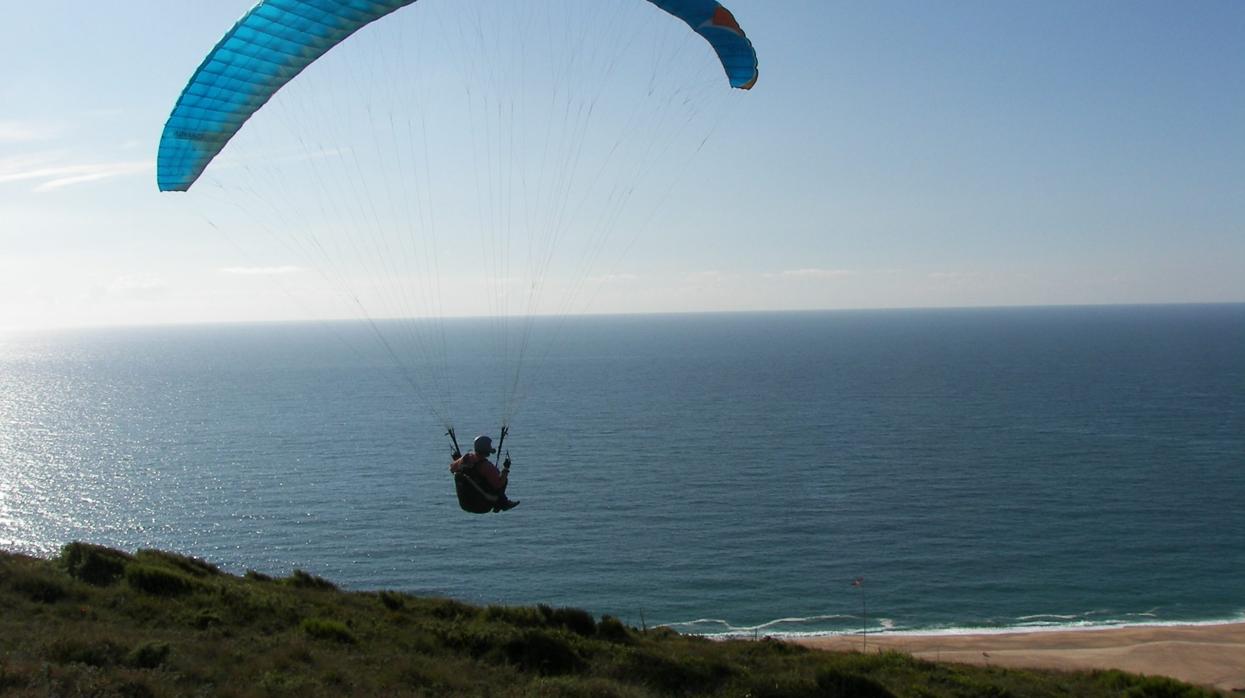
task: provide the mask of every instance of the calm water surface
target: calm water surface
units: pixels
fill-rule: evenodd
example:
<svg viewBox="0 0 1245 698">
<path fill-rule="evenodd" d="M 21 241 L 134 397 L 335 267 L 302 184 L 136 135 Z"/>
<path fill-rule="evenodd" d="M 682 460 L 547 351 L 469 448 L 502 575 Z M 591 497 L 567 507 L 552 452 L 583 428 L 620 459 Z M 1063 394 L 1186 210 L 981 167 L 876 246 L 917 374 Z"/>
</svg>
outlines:
<svg viewBox="0 0 1245 698">
<path fill-rule="evenodd" d="M 871 628 L 901 631 L 1240 620 L 1245 614 L 1245 305 L 693 315 L 571 319 L 523 368 L 528 389 L 508 443 L 516 462 L 512 494 L 524 503 L 509 514 L 474 517 L 458 512 L 446 466 L 448 443 L 439 424 L 361 325 L 256 325 L 77 331 L 0 337 L 0 548 L 50 556 L 67 540 L 178 550 L 231 569 L 286 574 L 296 566 L 358 589 L 390 588 L 484 602 L 565 604 L 697 632 L 849 632 L 860 627 L 861 596 L 850 580 L 864 576 Z M 445 366 L 454 393 L 440 400 L 463 436 L 497 429 L 489 322 L 462 320 L 447 325 L 456 349 Z"/>
</svg>

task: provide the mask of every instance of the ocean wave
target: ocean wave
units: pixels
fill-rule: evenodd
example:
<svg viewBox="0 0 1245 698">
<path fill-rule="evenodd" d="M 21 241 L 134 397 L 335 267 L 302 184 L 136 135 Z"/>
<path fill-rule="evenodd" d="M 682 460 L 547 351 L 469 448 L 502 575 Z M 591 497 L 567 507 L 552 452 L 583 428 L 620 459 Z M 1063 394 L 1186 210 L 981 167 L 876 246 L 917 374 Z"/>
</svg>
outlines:
<svg viewBox="0 0 1245 698">
<path fill-rule="evenodd" d="M 847 623 L 859 623 L 859 616 L 833 614 L 804 617 L 784 617 L 753 625 L 734 625 L 729 620 L 708 618 L 661 624 L 677 631 L 718 639 L 753 637 L 761 634 L 777 638 L 793 638 L 861 635 L 863 631 L 871 635 L 904 636 L 941 636 L 1071 631 L 1086 631 L 1133 627 L 1210 626 L 1245 623 L 1245 609 L 1230 617 L 1217 619 L 1188 620 L 1178 619 L 1158 620 L 1154 612 L 1115 614 L 1120 617 L 1091 618 L 1095 615 L 1108 613 L 1095 611 L 1081 614 L 1039 614 L 1017 617 L 1014 622 L 997 625 L 966 625 L 962 626 L 922 625 L 901 626 L 893 619 L 880 617 L 872 621 L 867 629 L 848 627 Z M 828 627 L 798 629 L 789 626 L 823 624 Z"/>
<path fill-rule="evenodd" d="M 801 635 L 814 632 L 810 631 L 781 630 L 774 632 L 768 632 L 784 626 L 854 620 L 853 615 L 829 614 L 804 617 L 783 617 L 752 625 L 735 625 L 724 619 L 703 618 L 687 621 L 667 623 L 662 625 L 672 629 L 699 635 L 712 636 L 749 636 L 764 631 L 769 635 Z"/>
<path fill-rule="evenodd" d="M 980 626 L 921 628 L 908 629 L 885 633 L 894 636 L 917 635 L 925 636 L 936 635 L 978 635 L 1073 631 L 1088 631 L 1125 628 L 1155 627 L 1212 626 L 1245 623 L 1245 610 L 1235 616 L 1229 618 L 1202 620 L 1154 620 L 1144 621 L 1126 620 L 1104 621 L 1078 621 L 1067 623 L 1036 625 Z"/>
</svg>

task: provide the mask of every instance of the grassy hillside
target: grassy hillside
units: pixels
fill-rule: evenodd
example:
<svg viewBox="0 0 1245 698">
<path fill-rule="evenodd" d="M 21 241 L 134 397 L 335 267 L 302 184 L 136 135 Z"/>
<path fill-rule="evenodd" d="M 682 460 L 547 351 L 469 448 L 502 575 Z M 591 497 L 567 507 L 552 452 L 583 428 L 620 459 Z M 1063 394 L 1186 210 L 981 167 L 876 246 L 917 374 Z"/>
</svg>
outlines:
<svg viewBox="0 0 1245 698">
<path fill-rule="evenodd" d="M 201 561 L 151 549 L 132 554 L 74 542 L 53 561 L 0 553 L 0 695 L 166 696 L 510 695 L 627 697 L 709 695 L 769 697 L 796 696 L 1206 696 L 1214 694 L 1166 679 L 1145 679 L 1117 672 L 1073 673 L 1035 672 L 936 664 L 897 654 L 827 654 L 772 641 L 714 642 L 661 629 L 644 632 L 606 616 L 598 620 L 585 611 L 545 607 L 477 607 L 447 599 L 423 598 L 392 592 L 343 592 L 327 581 L 300 571 L 279 580 L 252 572 L 240 578 Z"/>
</svg>

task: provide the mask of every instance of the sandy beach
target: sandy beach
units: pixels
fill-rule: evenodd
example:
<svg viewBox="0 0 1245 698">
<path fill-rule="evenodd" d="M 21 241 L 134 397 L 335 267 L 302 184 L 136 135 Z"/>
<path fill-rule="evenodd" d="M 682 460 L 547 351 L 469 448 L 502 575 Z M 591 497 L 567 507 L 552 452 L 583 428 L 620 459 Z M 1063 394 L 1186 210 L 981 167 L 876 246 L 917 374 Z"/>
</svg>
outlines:
<svg viewBox="0 0 1245 698">
<path fill-rule="evenodd" d="M 1166 676 L 1222 690 L 1245 692 L 1245 623 L 1216 625 L 1112 628 L 1106 629 L 953 635 L 870 635 L 867 639 L 869 652 L 882 648 L 902 651 L 924 659 L 1025 668 L 1082 669 L 1118 669 L 1141 674 Z M 799 639 L 800 644 L 835 651 L 862 650 L 862 639 L 859 635 Z"/>
</svg>

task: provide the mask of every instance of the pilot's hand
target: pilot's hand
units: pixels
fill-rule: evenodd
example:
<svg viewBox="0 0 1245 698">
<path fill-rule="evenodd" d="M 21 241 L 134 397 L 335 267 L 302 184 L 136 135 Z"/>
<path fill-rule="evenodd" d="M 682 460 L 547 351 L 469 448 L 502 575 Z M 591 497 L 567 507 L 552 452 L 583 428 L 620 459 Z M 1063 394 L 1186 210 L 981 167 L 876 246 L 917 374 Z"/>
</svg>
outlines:
<svg viewBox="0 0 1245 698">
<path fill-rule="evenodd" d="M 509 470 L 511 466 L 511 460 L 509 456 L 507 456 L 504 461 L 503 464 L 503 469 L 505 470 Z"/>
<path fill-rule="evenodd" d="M 454 460 L 458 460 L 462 458 L 462 454 L 459 450 L 455 449 L 452 453 L 452 457 Z"/>
</svg>

